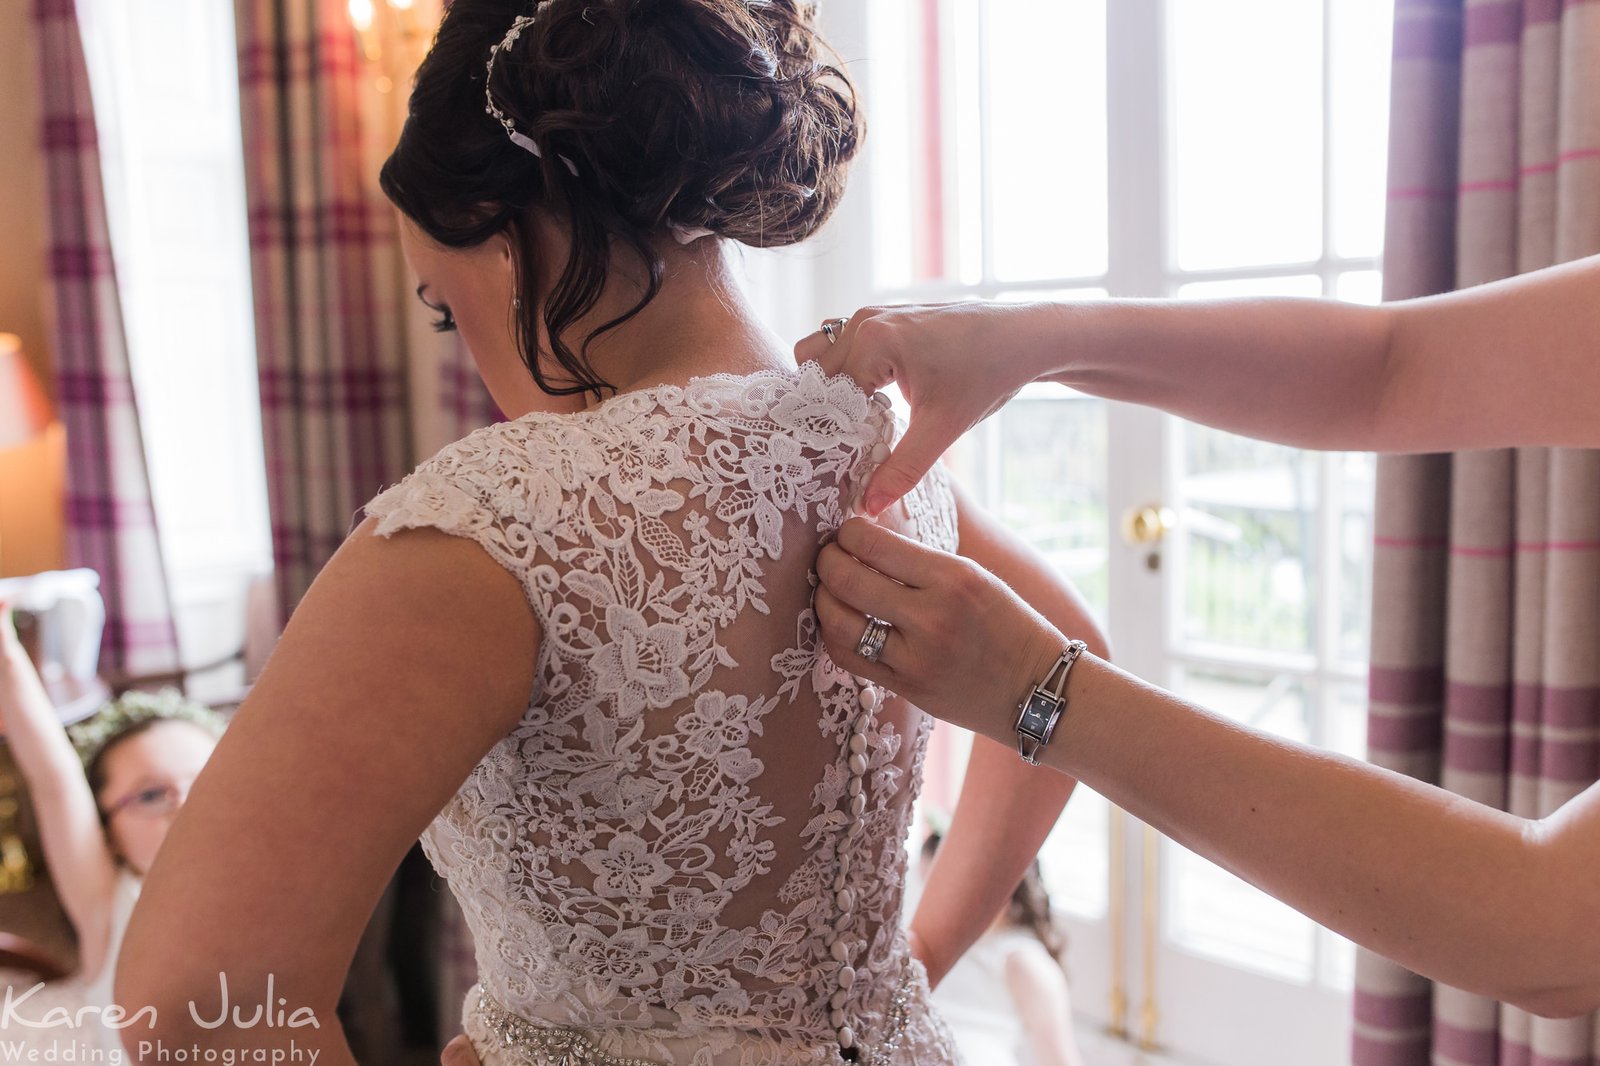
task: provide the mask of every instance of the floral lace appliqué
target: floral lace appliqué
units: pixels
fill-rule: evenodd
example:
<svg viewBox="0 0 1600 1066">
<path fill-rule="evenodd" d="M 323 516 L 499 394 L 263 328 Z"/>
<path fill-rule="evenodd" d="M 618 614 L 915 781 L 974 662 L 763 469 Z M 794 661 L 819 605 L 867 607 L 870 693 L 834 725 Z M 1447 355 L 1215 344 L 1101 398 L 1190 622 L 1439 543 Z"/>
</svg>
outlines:
<svg viewBox="0 0 1600 1066">
<path fill-rule="evenodd" d="M 907 1013 L 907 947 L 899 923 L 908 830 L 929 724 L 921 712 L 836 667 L 821 648 L 809 603 L 816 550 L 840 525 L 865 471 L 893 432 L 890 414 L 849 382 L 809 364 L 795 371 L 704 378 L 622 394 L 575 415 L 534 414 L 483 428 L 446 447 L 366 505 L 380 535 L 426 525 L 472 539 L 520 580 L 541 630 L 535 689 L 521 722 L 487 754 L 424 834 L 422 847 L 462 905 L 474 937 L 483 997 L 537 1026 L 567 1027 L 620 1054 L 699 1066 L 758 1066 L 779 1062 L 839 1062 L 843 1037 L 885 1062 L 953 1062 L 942 1026 L 917 998 L 902 1043 L 874 1045 L 893 1012 Z M 943 550 L 955 548 L 955 503 L 938 471 L 905 498 L 899 529 Z M 494 1062 L 541 1062 L 532 1052 Z"/>
</svg>

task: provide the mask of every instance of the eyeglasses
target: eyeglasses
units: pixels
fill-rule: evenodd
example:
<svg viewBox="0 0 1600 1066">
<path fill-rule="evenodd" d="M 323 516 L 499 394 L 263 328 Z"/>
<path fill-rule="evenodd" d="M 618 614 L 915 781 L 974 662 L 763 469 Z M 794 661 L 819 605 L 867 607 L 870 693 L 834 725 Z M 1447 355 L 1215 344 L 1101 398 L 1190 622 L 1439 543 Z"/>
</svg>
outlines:
<svg viewBox="0 0 1600 1066">
<path fill-rule="evenodd" d="M 168 783 L 144 788 L 120 799 L 106 810 L 106 819 L 110 819 L 124 809 L 141 818 L 152 818 L 164 816 L 176 810 L 186 797 L 187 789 L 181 789 L 175 784 Z"/>
</svg>

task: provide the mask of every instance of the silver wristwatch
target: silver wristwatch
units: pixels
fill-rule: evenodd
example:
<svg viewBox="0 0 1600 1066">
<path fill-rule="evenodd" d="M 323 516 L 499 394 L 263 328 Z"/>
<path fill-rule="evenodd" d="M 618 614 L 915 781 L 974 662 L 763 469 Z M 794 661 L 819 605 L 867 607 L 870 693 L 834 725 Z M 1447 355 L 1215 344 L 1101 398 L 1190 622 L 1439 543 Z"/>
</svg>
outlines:
<svg viewBox="0 0 1600 1066">
<path fill-rule="evenodd" d="M 1075 660 L 1088 649 L 1082 640 L 1071 640 L 1044 679 L 1037 683 L 1019 705 L 1019 714 L 1015 725 L 1018 752 L 1026 762 L 1035 766 L 1039 765 L 1038 752 L 1049 740 L 1065 708 L 1066 700 L 1064 692 L 1068 674 Z"/>
</svg>

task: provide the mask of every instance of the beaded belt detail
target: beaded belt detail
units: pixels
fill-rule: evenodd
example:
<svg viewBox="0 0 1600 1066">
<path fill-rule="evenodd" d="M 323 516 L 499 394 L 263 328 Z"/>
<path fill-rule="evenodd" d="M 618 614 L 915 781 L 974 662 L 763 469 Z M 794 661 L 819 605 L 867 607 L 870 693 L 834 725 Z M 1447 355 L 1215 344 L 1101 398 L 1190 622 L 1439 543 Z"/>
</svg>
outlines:
<svg viewBox="0 0 1600 1066">
<path fill-rule="evenodd" d="M 574 1028 L 536 1025 L 506 1008 L 480 986 L 476 1011 L 498 1047 L 516 1051 L 538 1066 L 672 1066 L 657 1060 L 616 1056 L 601 1048 L 588 1030 Z M 908 973 L 897 986 L 886 1011 L 882 1038 L 876 1043 L 855 1047 L 857 1058 L 850 1060 L 862 1066 L 887 1066 L 901 1046 L 910 1018 L 914 974 Z"/>
</svg>

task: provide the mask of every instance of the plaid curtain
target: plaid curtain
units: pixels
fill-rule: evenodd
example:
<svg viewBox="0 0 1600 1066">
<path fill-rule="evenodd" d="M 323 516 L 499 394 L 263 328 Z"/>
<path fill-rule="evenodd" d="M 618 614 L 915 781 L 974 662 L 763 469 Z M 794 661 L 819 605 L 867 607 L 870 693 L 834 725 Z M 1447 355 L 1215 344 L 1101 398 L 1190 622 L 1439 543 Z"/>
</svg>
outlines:
<svg viewBox="0 0 1600 1066">
<path fill-rule="evenodd" d="M 1600 451 L 1520 449 L 1383 459 L 1379 467 L 1369 739 L 1371 760 L 1520 816 L 1543 817 L 1600 778 Z M 1398 0 L 1384 295 L 1397 300 L 1477 284 L 1600 252 L 1600 2 L 1580 0 Z M 1356 1066 L 1596 1066 L 1600 1061 L 1597 1019 L 1548 1020 L 1420 978 L 1366 952 L 1358 962 L 1354 1047 Z M 1515 352 L 1507 352 L 1507 373 L 1516 373 Z"/>
<path fill-rule="evenodd" d="M 242 120 L 261 399 L 280 627 L 354 524 L 365 501 L 411 469 L 406 350 L 398 294 L 402 275 L 393 216 L 364 160 L 360 49 L 343 0 L 236 0 Z"/>
<path fill-rule="evenodd" d="M 484 385 L 471 360 L 471 356 L 459 339 L 459 334 L 451 333 L 451 342 L 441 356 L 439 364 L 439 386 L 437 410 L 443 425 L 454 440 L 475 429 L 505 419 Z"/>
<path fill-rule="evenodd" d="M 92 98 L 74 0 L 36 0 L 33 11 L 41 80 L 42 144 L 48 186 L 48 266 L 54 297 L 55 366 L 59 409 L 67 433 L 66 556 L 69 565 L 98 571 L 107 613 L 99 666 L 106 675 L 167 673 L 179 667 L 179 651 L 130 370 L 110 243 Z"/>
<path fill-rule="evenodd" d="M 259 367 L 275 562 L 276 635 L 316 574 L 358 521 L 363 503 L 444 443 L 501 418 L 457 334 L 434 335 L 413 299 L 400 253 L 393 211 L 376 184 L 377 164 L 389 148 L 390 107 L 403 102 L 403 92 L 375 101 L 371 94 L 377 72 L 366 67 L 344 0 L 236 0 L 242 114 Z M 461 1003 L 477 975 L 468 932 L 454 899 L 441 892 L 437 914 L 439 955 L 433 963 L 443 1041 L 460 1031 Z M 348 1014 L 360 1014 L 369 1001 L 388 1002 L 387 978 L 353 975 L 344 1002 Z M 385 953 L 386 927 L 381 922 L 362 939 L 367 950 Z M 419 3 L 418 18 L 433 17 L 435 4 Z M 377 1031 L 367 1041 L 393 1038 Z"/>
</svg>

